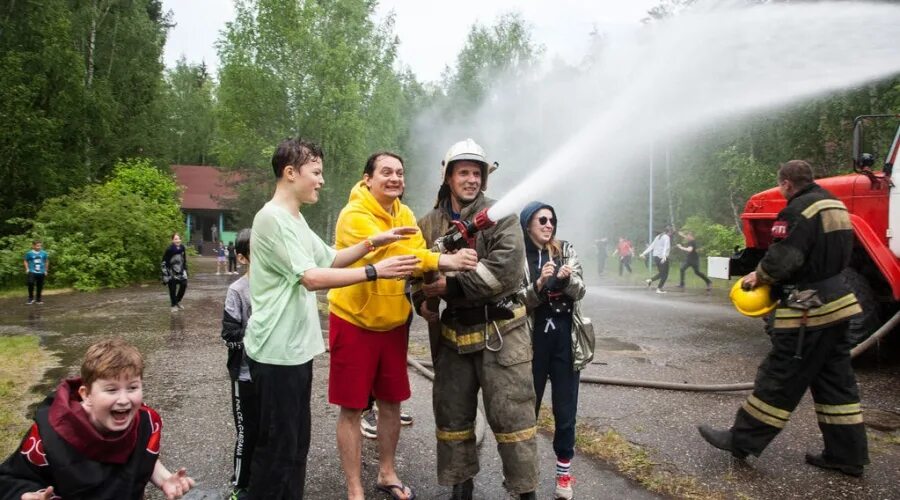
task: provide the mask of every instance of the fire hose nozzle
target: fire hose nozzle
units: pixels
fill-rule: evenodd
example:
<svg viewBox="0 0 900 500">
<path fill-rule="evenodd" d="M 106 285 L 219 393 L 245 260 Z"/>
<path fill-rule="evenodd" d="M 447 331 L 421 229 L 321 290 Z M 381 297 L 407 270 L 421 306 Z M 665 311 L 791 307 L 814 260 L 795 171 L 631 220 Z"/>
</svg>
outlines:
<svg viewBox="0 0 900 500">
<path fill-rule="evenodd" d="M 475 236 L 477 232 L 494 226 L 496 222 L 491 220 L 488 216 L 488 209 L 486 208 L 478 212 L 471 221 L 462 221 L 456 220 L 452 222 L 453 227 L 444 235 L 436 240 L 434 246 L 437 251 L 441 253 L 448 253 L 465 248 L 475 248 Z"/>
</svg>

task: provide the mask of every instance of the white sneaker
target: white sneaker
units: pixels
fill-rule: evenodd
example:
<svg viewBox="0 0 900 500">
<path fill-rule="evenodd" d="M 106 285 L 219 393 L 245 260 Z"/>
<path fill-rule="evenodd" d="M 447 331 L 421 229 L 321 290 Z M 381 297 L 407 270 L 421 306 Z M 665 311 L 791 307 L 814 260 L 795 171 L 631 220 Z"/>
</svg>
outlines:
<svg viewBox="0 0 900 500">
<path fill-rule="evenodd" d="M 574 479 L 569 473 L 564 475 L 557 475 L 556 480 L 555 499 L 561 499 L 568 500 L 574 497 L 573 487 Z"/>
<path fill-rule="evenodd" d="M 657 294 L 663 294 L 668 293 L 666 292 L 668 291 L 657 288 L 656 291 Z"/>
<path fill-rule="evenodd" d="M 170 310 L 172 311 L 170 312 L 178 312 L 180 309 L 179 310 L 178 306 L 172 306 Z"/>
<path fill-rule="evenodd" d="M 651 286 L 652 282 L 652 280 L 651 279 L 647 279 L 645 280 L 644 280 L 648 288 Z"/>
</svg>

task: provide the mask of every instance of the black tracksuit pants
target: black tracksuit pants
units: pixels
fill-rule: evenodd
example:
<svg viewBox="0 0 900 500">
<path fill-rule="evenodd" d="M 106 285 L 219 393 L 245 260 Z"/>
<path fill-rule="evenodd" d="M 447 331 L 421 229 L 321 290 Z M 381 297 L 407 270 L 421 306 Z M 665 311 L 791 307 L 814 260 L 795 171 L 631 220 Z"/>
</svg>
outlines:
<svg viewBox="0 0 900 500">
<path fill-rule="evenodd" d="M 687 260 L 680 266 L 680 282 L 679 286 L 684 288 L 685 282 L 685 273 L 688 268 L 692 268 L 695 274 L 699 277 L 705 282 L 707 286 L 711 285 L 711 282 L 705 274 L 701 272 L 699 266 L 699 262 L 695 260 Z"/>
<path fill-rule="evenodd" d="M 657 286 L 658 290 L 663 288 L 667 280 L 669 272 L 669 261 L 667 258 L 664 263 L 661 258 L 653 256 L 653 260 L 658 270 L 657 274 L 650 278 L 651 283 L 653 281 L 660 280 Z"/>
<path fill-rule="evenodd" d="M 619 275 L 622 276 L 623 274 L 623 268 L 627 270 L 630 275 L 632 272 L 630 265 L 631 255 L 620 258 L 619 263 Z"/>
<path fill-rule="evenodd" d="M 183 298 L 186 290 L 187 284 L 187 280 L 178 280 L 170 279 L 167 284 L 169 292 L 170 298 L 171 306 L 175 306 L 179 304 Z M 175 291 L 177 286 L 177 292 Z"/>
<path fill-rule="evenodd" d="M 28 288 L 29 302 L 34 301 L 40 302 L 42 299 L 42 291 L 45 279 L 45 274 L 29 272 L 28 274 L 27 283 Z"/>
<path fill-rule="evenodd" d="M 310 404 L 313 370 L 312 361 L 299 365 L 275 365 L 256 362 L 248 358 L 251 375 L 256 391 L 259 414 L 259 429 L 251 467 L 249 494 L 250 500 L 303 500 L 306 477 L 307 461 L 311 435 L 311 415 Z"/>
<path fill-rule="evenodd" d="M 808 387 L 812 393 L 819 425 L 824 441 L 824 457 L 833 462 L 850 465 L 864 465 L 868 463 L 867 440 L 861 412 L 858 388 L 851 364 L 850 352 L 851 342 L 846 338 L 849 323 L 845 321 L 816 331 L 807 331 L 803 342 L 802 359 L 794 359 L 798 336 L 797 332 L 775 333 L 770 334 L 773 347 L 759 368 L 753 392 L 738 411 L 732 428 L 734 448 L 758 456 L 786 424 Z"/>
<path fill-rule="evenodd" d="M 259 420 L 259 406 L 257 400 L 255 384 L 249 381 L 231 380 L 232 407 L 236 433 L 236 439 L 233 458 L 234 470 L 231 480 L 234 487 L 246 489 L 249 485 L 251 464 L 258 434 Z"/>
<path fill-rule="evenodd" d="M 571 330 L 573 326 L 572 317 L 552 318 L 551 328 L 547 324 L 547 318 L 540 318 L 535 321 L 533 336 L 533 353 L 532 368 L 536 398 L 536 415 L 539 411 L 548 379 L 552 386 L 552 409 L 555 425 L 553 441 L 553 449 L 558 459 L 569 460 L 573 458 L 575 449 L 576 417 L 580 378 L 580 372 L 573 370 Z"/>
</svg>

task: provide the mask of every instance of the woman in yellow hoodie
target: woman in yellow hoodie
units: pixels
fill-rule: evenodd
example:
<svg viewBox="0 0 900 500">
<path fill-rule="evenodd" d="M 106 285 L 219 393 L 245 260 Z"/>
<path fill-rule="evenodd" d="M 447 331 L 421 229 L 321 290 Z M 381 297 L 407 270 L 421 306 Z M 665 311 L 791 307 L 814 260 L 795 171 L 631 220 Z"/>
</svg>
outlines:
<svg viewBox="0 0 900 500">
<path fill-rule="evenodd" d="M 353 265 L 366 268 L 370 281 L 334 290 L 329 293 L 329 333 L 330 355 L 329 402 L 341 406 L 337 427 L 337 441 L 348 489 L 348 499 L 363 499 L 360 473 L 361 451 L 360 418 L 371 393 L 375 396 L 379 410 L 377 435 L 379 452 L 379 473 L 376 487 L 397 499 L 415 498 L 412 489 L 400 482 L 394 467 L 394 457 L 400 429 L 400 403 L 411 396 L 406 363 L 409 323 L 412 307 L 405 293 L 406 283 L 399 280 L 377 280 L 371 264 L 389 256 L 409 254 L 417 256 L 420 262 L 417 274 L 431 271 L 472 270 L 477 266 L 477 252 L 466 249 L 451 255 L 429 251 L 421 234 L 417 233 L 407 239 L 375 249 Z M 399 200 L 405 189 L 402 157 L 390 152 L 379 152 L 370 156 L 364 169 L 363 178 L 351 191 L 348 203 L 341 212 L 337 222 L 335 249 L 351 246 L 393 227 L 417 225 L 414 213 Z"/>
</svg>

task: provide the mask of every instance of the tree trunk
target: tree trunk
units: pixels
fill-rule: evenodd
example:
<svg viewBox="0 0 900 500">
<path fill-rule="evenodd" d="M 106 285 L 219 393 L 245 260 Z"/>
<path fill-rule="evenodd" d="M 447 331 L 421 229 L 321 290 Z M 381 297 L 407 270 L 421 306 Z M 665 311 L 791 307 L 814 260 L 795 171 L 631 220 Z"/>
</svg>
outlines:
<svg viewBox="0 0 900 500">
<path fill-rule="evenodd" d="M 91 23 L 88 38 L 88 42 L 86 58 L 87 62 L 85 86 L 88 89 L 92 88 L 94 68 L 94 53 L 96 41 L 97 19 L 98 15 L 97 0 L 94 0 L 91 11 Z"/>
<path fill-rule="evenodd" d="M 107 79 L 110 79 L 113 66 L 113 62 L 115 54 L 116 49 L 117 31 L 119 16 L 115 16 L 113 29 L 112 32 L 111 45 L 107 71 Z"/>
<path fill-rule="evenodd" d="M 740 233 L 743 229 L 740 217 L 740 212 L 738 206 L 735 202 L 735 197 L 733 192 L 729 194 L 729 202 L 731 207 L 734 220 L 735 226 Z"/>
</svg>

